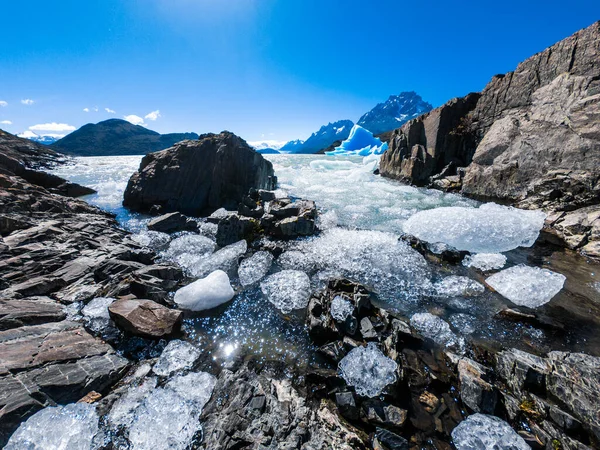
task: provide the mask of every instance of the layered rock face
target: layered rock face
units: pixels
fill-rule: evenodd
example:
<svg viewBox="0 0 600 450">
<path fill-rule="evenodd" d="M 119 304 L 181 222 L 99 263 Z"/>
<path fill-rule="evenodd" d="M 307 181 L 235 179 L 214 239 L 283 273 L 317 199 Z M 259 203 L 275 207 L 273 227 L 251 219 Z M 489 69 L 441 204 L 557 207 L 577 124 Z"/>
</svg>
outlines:
<svg viewBox="0 0 600 450">
<path fill-rule="evenodd" d="M 600 211 L 600 82 L 600 21 L 521 63 L 514 72 L 494 77 L 473 104 L 467 100 L 476 98 L 472 94 L 462 99 L 456 99 L 426 115 L 407 123 L 393 134 L 388 152 L 381 159 L 381 174 L 420 185 L 428 185 L 447 190 L 456 189 L 471 197 L 507 202 L 523 208 L 541 208 L 551 213 L 547 225 L 558 238 L 569 247 L 580 249 L 589 255 L 600 256 L 598 211 Z M 456 170 L 451 163 L 462 169 Z"/>
<path fill-rule="evenodd" d="M 146 212 L 169 212 L 176 211 L 195 216 L 211 212 L 221 207 L 236 209 L 243 196 L 247 194 L 250 188 L 263 189 L 273 189 L 276 183 L 272 164 L 253 149 L 242 139 L 226 130 L 220 134 L 207 134 L 200 136 L 199 141 L 183 141 L 168 149 L 146 155 L 141 162 L 140 169 L 130 178 L 124 197 L 123 205 L 135 211 Z"/>
</svg>

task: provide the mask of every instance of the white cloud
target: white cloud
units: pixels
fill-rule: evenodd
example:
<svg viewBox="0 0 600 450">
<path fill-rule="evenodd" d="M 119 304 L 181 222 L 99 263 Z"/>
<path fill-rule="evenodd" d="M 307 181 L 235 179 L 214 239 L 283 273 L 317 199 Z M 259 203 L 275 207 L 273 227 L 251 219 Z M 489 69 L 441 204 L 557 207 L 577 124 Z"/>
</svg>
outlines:
<svg viewBox="0 0 600 450">
<path fill-rule="evenodd" d="M 5 101 L 1 101 L 0 99 L 0 107 L 5 107 L 9 104 Z"/>
<path fill-rule="evenodd" d="M 106 106 L 105 111 L 108 113 L 114 114 L 117 112 L 113 110 L 107 107 Z"/>
<path fill-rule="evenodd" d="M 4 120 L 0 122 L 0 124 L 8 125 L 12 125 L 12 122 L 9 120 Z"/>
<path fill-rule="evenodd" d="M 100 111 L 99 110 L 99 109 L 96 105 L 94 108 L 95 113 L 96 112 Z"/>
<path fill-rule="evenodd" d="M 35 133 L 31 131 L 27 130 L 17 135 L 18 137 L 25 138 L 29 139 L 39 137 L 39 136 Z"/>
<path fill-rule="evenodd" d="M 144 119 L 136 115 L 132 115 L 134 114 L 130 115 L 124 116 L 124 119 L 135 125 L 140 125 L 145 126 Z"/>
<path fill-rule="evenodd" d="M 156 121 L 160 116 L 161 118 L 160 112 L 161 111 L 157 110 L 149 113 L 145 116 L 145 119 Z"/>
<path fill-rule="evenodd" d="M 249 145 L 254 148 L 258 150 L 266 149 L 267 148 L 271 148 L 277 150 L 287 143 L 286 141 L 268 140 L 261 140 L 263 141 L 258 141 L 248 142 Z"/>
<path fill-rule="evenodd" d="M 30 99 L 22 99 L 21 102 L 22 104 L 27 105 L 32 105 L 34 102 L 34 100 Z"/>
<path fill-rule="evenodd" d="M 53 123 L 38 124 L 29 127 L 29 130 L 38 131 L 63 132 L 73 131 L 77 128 L 69 124 L 61 123 L 57 123 L 53 122 Z"/>
<path fill-rule="evenodd" d="M 87 113 L 90 112 L 90 109 L 86 107 L 86 108 L 83 109 L 83 111 Z"/>
</svg>

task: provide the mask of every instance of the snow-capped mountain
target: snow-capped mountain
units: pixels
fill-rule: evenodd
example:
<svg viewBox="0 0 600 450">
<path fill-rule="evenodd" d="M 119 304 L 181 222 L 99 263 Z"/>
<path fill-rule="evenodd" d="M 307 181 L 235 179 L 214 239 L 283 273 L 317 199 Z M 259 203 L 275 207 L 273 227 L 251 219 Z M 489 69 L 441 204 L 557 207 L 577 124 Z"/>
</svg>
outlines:
<svg viewBox="0 0 600 450">
<path fill-rule="evenodd" d="M 372 132 L 375 135 L 398 128 L 406 122 L 421 115 L 434 108 L 430 103 L 426 102 L 416 93 L 412 92 L 403 92 L 398 95 L 391 95 L 386 102 L 377 104 L 374 108 L 365 114 L 359 119 L 358 124 Z"/>
<path fill-rule="evenodd" d="M 255 141 L 249 142 L 247 143 L 257 151 L 270 149 L 274 150 L 278 150 L 286 144 L 286 141 L 267 140 L 262 141 Z"/>
<path fill-rule="evenodd" d="M 344 141 L 349 135 L 354 123 L 349 120 L 341 120 L 323 126 L 316 132 L 312 134 L 306 141 L 290 141 L 280 149 L 280 150 L 292 153 L 304 153 L 308 154 L 315 153 L 329 146 L 336 141 Z"/>
<path fill-rule="evenodd" d="M 61 139 L 65 135 L 54 135 L 56 134 L 48 135 L 39 135 L 29 130 L 17 135 L 18 137 L 25 138 L 44 145 L 50 145 Z"/>
<path fill-rule="evenodd" d="M 298 153 L 297 149 L 298 151 L 303 145 L 305 140 L 297 139 L 288 142 L 278 150 L 283 153 Z"/>
</svg>

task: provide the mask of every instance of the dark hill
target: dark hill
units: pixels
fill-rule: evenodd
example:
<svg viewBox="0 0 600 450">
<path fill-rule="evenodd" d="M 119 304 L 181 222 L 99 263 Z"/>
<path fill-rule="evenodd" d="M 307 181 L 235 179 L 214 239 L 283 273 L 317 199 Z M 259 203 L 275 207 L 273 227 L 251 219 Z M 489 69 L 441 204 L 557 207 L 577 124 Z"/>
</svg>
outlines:
<svg viewBox="0 0 600 450">
<path fill-rule="evenodd" d="M 179 133 L 161 134 L 138 125 L 134 125 L 127 121 L 119 119 L 111 119 L 95 124 L 87 124 L 56 142 L 51 147 L 57 151 L 75 156 L 104 156 L 145 154 L 170 147 L 177 142 L 188 139 L 197 139 L 198 135 L 194 133 Z"/>
</svg>

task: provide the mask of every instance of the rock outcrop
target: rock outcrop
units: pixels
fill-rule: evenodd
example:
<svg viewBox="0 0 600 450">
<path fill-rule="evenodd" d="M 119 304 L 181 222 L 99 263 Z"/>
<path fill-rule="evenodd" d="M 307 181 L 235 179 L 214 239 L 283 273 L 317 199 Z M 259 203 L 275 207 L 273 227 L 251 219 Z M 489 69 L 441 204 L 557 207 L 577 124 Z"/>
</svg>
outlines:
<svg viewBox="0 0 600 450">
<path fill-rule="evenodd" d="M 541 208 L 550 213 L 547 225 L 556 238 L 565 245 L 596 257 L 600 256 L 598 213 L 600 209 L 600 71 L 600 21 L 524 61 L 511 73 L 495 76 L 480 94 L 470 94 L 462 99 L 455 99 L 428 114 L 407 123 L 392 135 L 389 149 L 381 159 L 381 174 L 420 185 L 427 185 L 446 190 L 459 190 L 471 197 L 508 203 L 524 208 Z"/>
<path fill-rule="evenodd" d="M 193 216 L 209 213 L 221 207 L 236 209 L 238 204 L 251 188 L 262 189 L 274 189 L 276 182 L 272 165 L 253 149 L 242 139 L 231 133 L 225 131 L 219 134 L 204 134 L 196 141 L 183 141 L 168 149 L 146 155 L 143 159 L 139 169 L 130 179 L 124 196 L 124 206 L 136 211 L 165 213 L 176 211 Z"/>
</svg>

